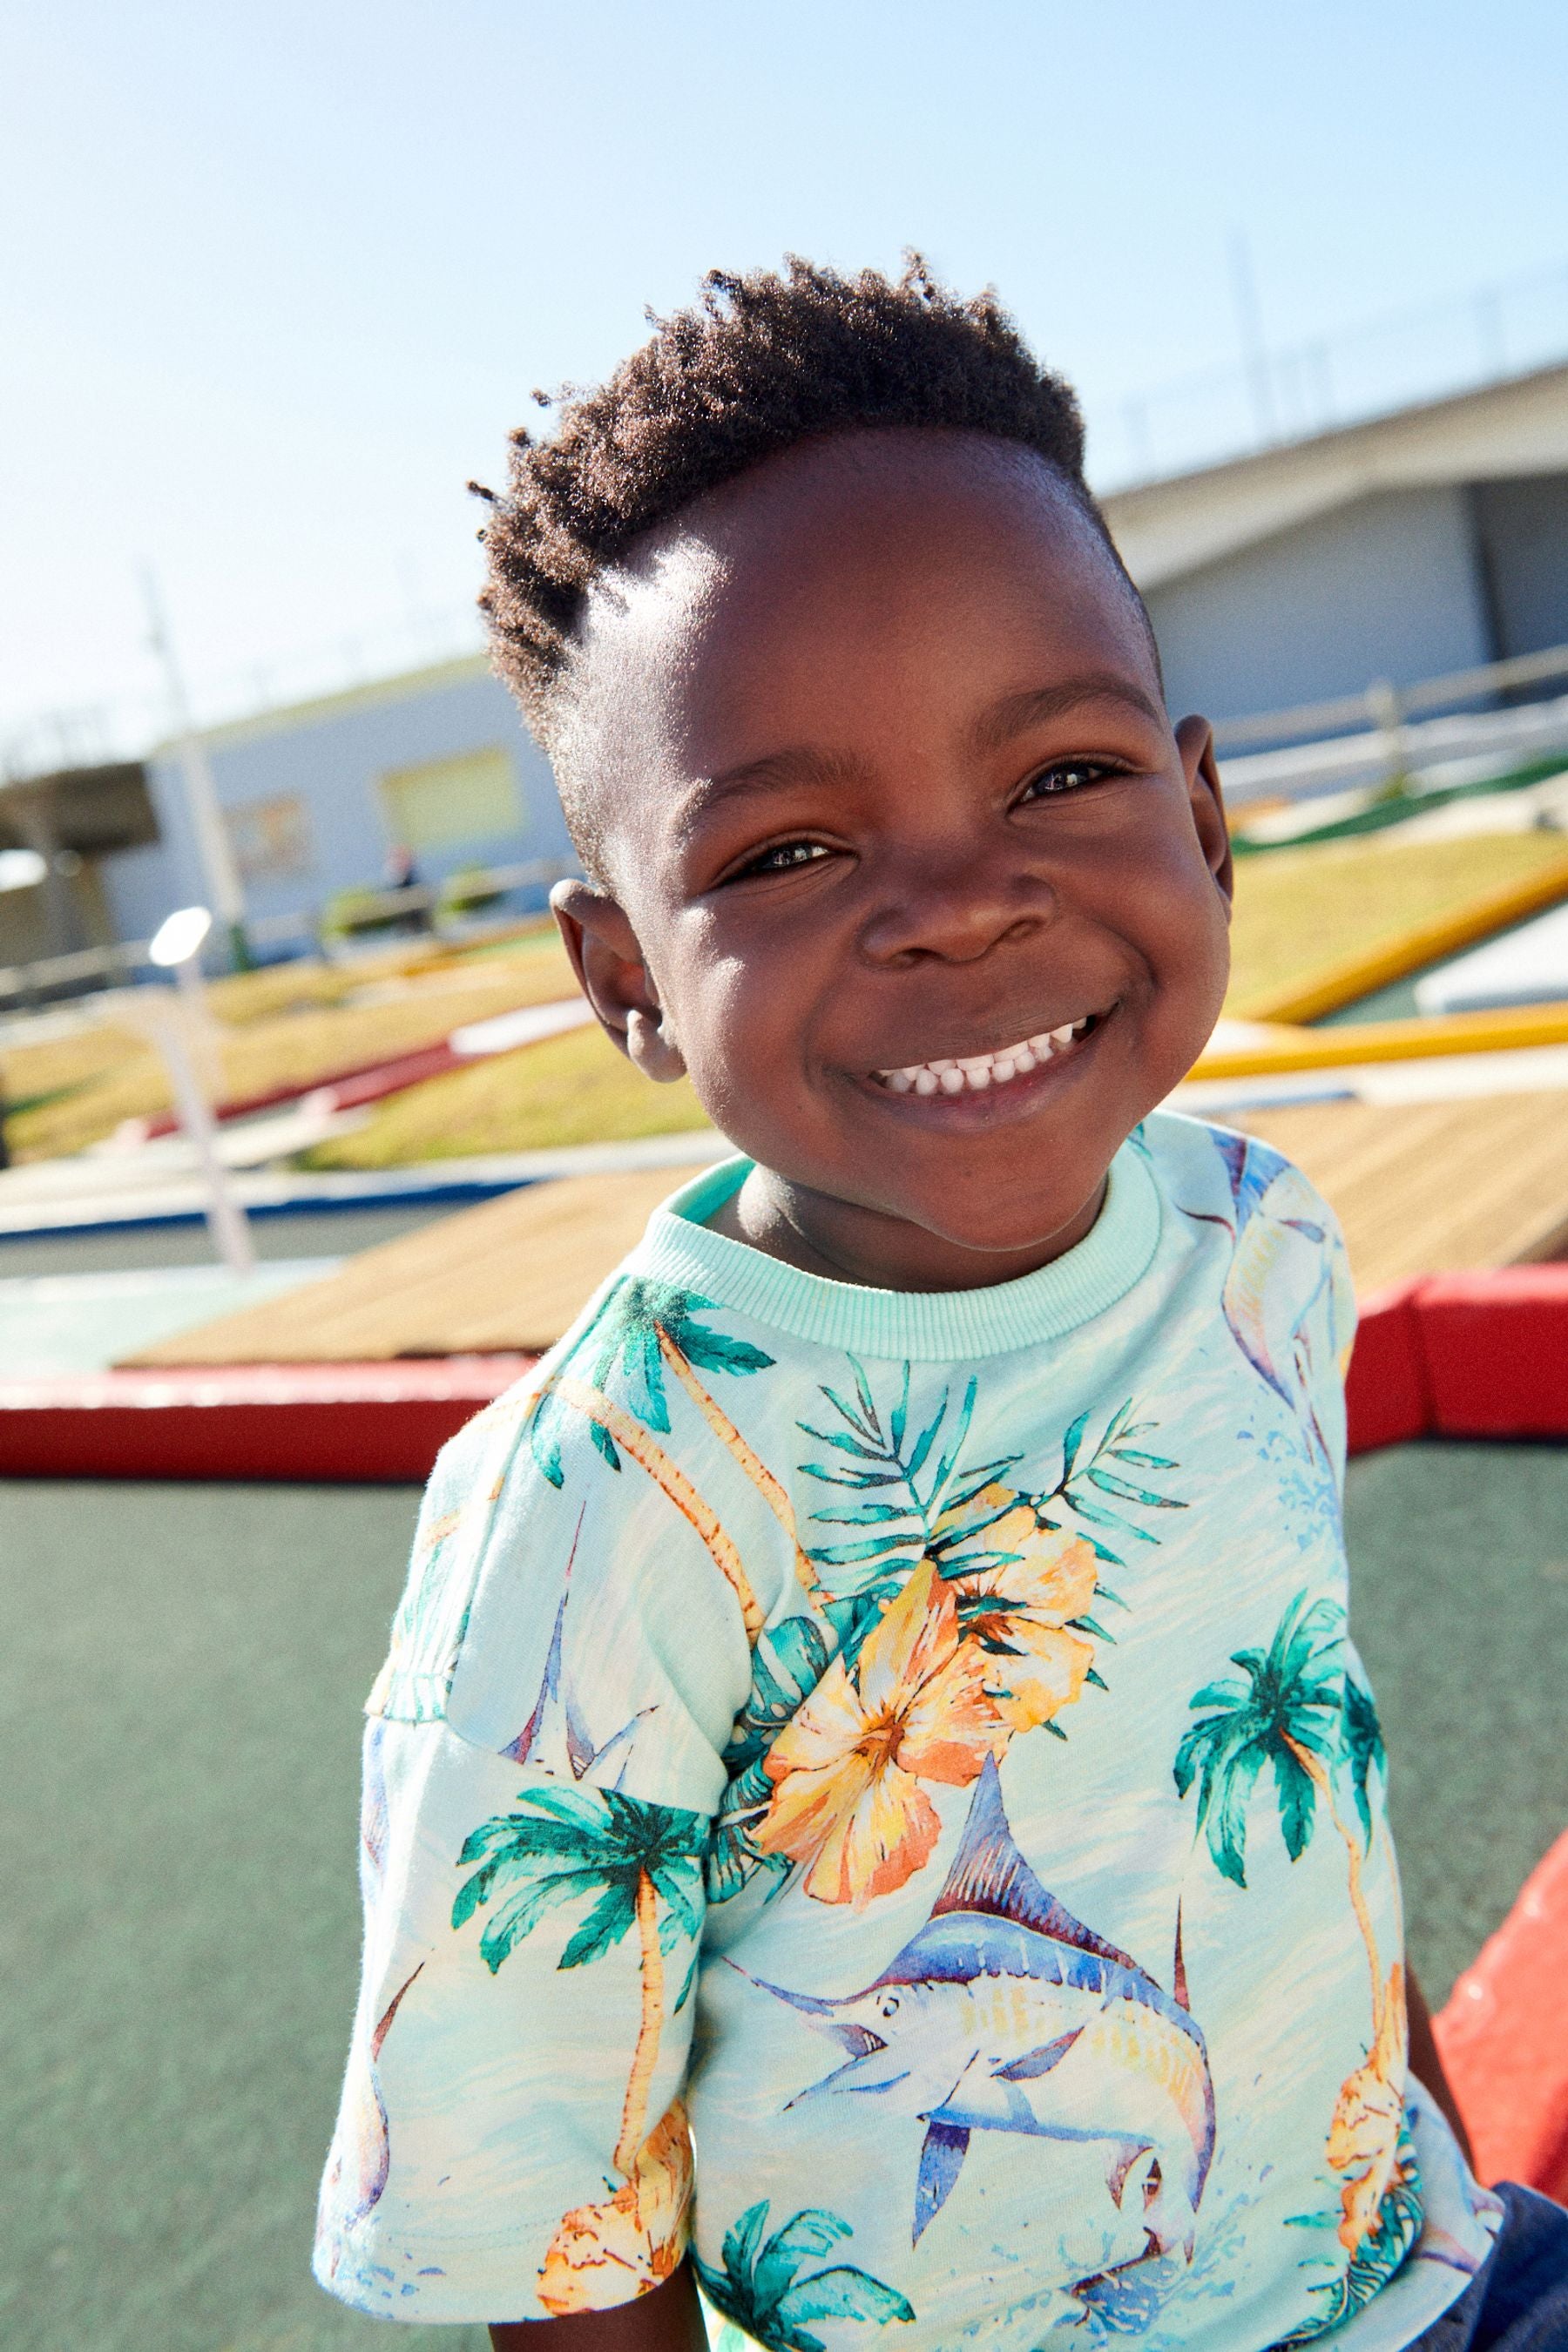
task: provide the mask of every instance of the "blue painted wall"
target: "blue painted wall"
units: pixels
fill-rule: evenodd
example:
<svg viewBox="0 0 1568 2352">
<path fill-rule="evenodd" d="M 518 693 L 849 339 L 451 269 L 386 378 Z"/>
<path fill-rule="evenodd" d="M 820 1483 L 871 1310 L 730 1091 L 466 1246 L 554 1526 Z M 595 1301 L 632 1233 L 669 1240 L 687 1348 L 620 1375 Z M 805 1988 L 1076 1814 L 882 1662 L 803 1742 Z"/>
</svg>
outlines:
<svg viewBox="0 0 1568 2352">
<path fill-rule="evenodd" d="M 511 696 L 477 662 L 267 718 L 216 731 L 205 739 L 220 803 L 241 803 L 296 796 L 304 809 L 311 856 L 306 872 L 246 880 L 247 910 L 253 918 L 316 912 L 338 890 L 379 883 L 392 837 L 378 782 L 387 772 L 503 747 L 514 765 L 521 820 L 516 829 L 417 851 L 419 878 L 434 882 L 461 866 L 574 858 L 548 763 L 523 730 Z M 149 785 L 163 838 L 155 845 L 106 857 L 100 870 L 112 919 L 121 939 L 145 939 L 172 908 L 206 896 L 174 755 L 162 751 L 148 762 Z"/>
<path fill-rule="evenodd" d="M 1463 486 L 1376 494 L 1285 531 L 1152 591 L 1147 599 L 1164 667 L 1170 708 L 1175 715 L 1195 710 L 1218 720 L 1358 693 L 1380 677 L 1405 685 L 1495 658 L 1469 499 Z"/>
</svg>

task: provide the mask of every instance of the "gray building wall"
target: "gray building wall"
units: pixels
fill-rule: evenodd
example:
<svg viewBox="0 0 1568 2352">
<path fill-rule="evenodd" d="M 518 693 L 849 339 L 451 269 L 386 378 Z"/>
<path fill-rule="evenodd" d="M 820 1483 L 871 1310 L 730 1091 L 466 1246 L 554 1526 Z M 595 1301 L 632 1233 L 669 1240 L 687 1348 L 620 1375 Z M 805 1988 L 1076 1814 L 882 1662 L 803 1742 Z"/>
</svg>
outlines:
<svg viewBox="0 0 1568 2352">
<path fill-rule="evenodd" d="M 1152 590 L 1147 600 L 1163 657 L 1171 709 L 1223 719 L 1358 693 L 1376 677 L 1408 683 L 1494 659 L 1487 592 L 1466 488 L 1458 486 L 1378 493 L 1268 539 Z"/>
<path fill-rule="evenodd" d="M 505 756 L 516 787 L 516 814 L 496 826 L 433 844 L 413 843 L 419 879 L 432 883 L 462 867 L 573 857 L 549 765 L 523 731 L 511 697 L 475 663 L 258 719 L 205 739 L 217 793 L 244 865 L 247 912 L 255 919 L 315 912 L 338 890 L 379 884 L 387 850 L 402 835 L 384 780 L 416 768 L 486 753 Z M 148 761 L 148 780 L 162 836 L 155 845 L 105 857 L 100 871 L 115 929 L 121 939 L 146 939 L 171 909 L 207 895 L 187 815 L 176 755 L 162 751 Z M 283 854 L 257 861 L 256 842 L 266 834 Z"/>
<path fill-rule="evenodd" d="M 1552 475 L 1477 483 L 1471 491 L 1472 513 L 1481 551 L 1498 658 L 1519 656 L 1568 644 L 1568 475 Z"/>
</svg>

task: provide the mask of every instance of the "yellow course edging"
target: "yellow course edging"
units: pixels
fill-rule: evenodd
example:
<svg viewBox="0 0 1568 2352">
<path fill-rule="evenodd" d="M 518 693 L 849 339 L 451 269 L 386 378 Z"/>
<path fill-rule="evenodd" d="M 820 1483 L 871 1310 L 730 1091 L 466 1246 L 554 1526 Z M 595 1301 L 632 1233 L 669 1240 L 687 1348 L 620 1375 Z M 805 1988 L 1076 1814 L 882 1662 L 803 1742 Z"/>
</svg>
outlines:
<svg viewBox="0 0 1568 2352">
<path fill-rule="evenodd" d="M 1502 1009 L 1377 1024 L 1353 1024 L 1321 1030 L 1283 1029 L 1279 1038 L 1238 1049 L 1203 1055 L 1190 1074 L 1193 1078 L 1224 1078 L 1279 1074 L 1367 1063 L 1568 1044 L 1568 1003 Z"/>
<path fill-rule="evenodd" d="M 1455 911 L 1410 929 L 1394 939 L 1326 969 L 1308 982 L 1227 1007 L 1236 1017 L 1255 1020 L 1304 1023 L 1318 1019 L 1568 898 L 1568 856 L 1522 880 L 1485 894 Z"/>
</svg>

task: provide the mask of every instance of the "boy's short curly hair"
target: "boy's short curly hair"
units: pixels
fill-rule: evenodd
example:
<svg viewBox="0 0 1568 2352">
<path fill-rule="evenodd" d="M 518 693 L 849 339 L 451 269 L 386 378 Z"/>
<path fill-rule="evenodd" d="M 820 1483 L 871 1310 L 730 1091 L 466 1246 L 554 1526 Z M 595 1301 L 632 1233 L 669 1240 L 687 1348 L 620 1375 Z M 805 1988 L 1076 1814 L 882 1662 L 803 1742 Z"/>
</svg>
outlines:
<svg viewBox="0 0 1568 2352">
<path fill-rule="evenodd" d="M 549 750 L 553 704 L 591 582 L 640 535 L 763 459 L 811 437 L 860 426 L 937 427 L 982 433 L 1030 448 L 1055 467 L 1121 567 L 1083 474 L 1084 430 L 1077 400 L 1067 382 L 1037 363 L 991 290 L 965 300 L 937 282 L 916 254 L 896 281 L 873 269 L 851 277 L 790 257 L 782 272 L 708 273 L 697 307 L 650 321 L 656 331 L 598 390 L 563 395 L 556 432 L 547 441 L 516 431 L 504 495 L 470 486 L 492 506 L 484 531 L 489 581 L 480 598 L 496 669 L 518 695 L 532 733 Z"/>
</svg>

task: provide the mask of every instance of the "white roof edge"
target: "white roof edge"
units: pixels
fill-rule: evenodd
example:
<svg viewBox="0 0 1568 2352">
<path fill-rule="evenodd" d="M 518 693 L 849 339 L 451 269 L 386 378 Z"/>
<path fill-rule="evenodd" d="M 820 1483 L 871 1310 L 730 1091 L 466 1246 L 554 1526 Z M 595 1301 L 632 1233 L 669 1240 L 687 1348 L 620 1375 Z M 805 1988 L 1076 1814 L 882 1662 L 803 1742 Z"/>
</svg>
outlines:
<svg viewBox="0 0 1568 2352">
<path fill-rule="evenodd" d="M 1108 493 L 1100 502 L 1131 573 L 1146 592 L 1312 517 L 1378 490 L 1568 470 L 1568 362 L 1558 363 L 1190 472 Z"/>
</svg>

